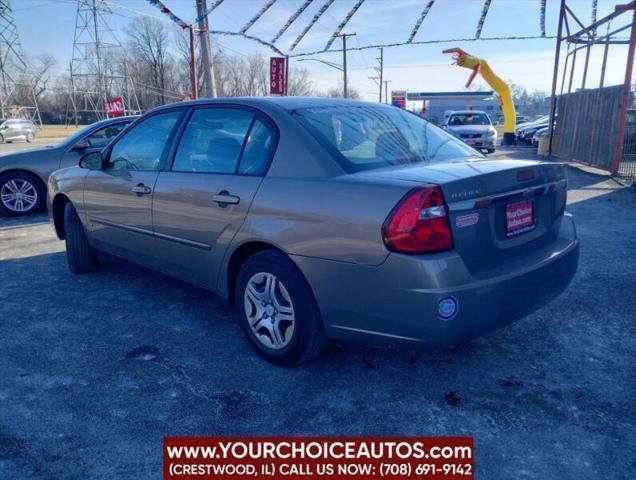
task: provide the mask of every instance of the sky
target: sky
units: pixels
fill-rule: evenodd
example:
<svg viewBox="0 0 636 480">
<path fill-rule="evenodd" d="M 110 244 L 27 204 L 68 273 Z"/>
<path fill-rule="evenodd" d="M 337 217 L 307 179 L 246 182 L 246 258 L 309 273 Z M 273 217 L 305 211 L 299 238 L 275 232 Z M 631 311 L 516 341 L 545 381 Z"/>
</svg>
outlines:
<svg viewBox="0 0 636 480">
<path fill-rule="evenodd" d="M 503 78 L 528 89 L 550 92 L 555 44 L 554 39 L 457 42 L 384 48 L 384 78 L 390 81 L 389 90 L 430 91 L 453 91 L 462 90 L 470 72 L 452 65 L 450 57 L 441 53 L 444 48 L 459 47 L 474 55 L 487 59 L 492 68 Z M 56 57 L 60 72 L 65 71 L 71 59 L 77 3 L 73 0 L 11 0 L 24 51 L 31 57 L 47 53 Z M 406 41 L 427 0 L 366 0 L 344 29 L 343 33 L 357 33 L 348 39 L 348 48 Z M 436 0 L 415 37 L 415 41 L 443 40 L 474 37 L 483 2 L 479 0 Z M 481 34 L 482 38 L 502 36 L 535 36 L 540 34 L 539 11 L 540 0 L 493 0 Z M 357 0 L 336 0 L 295 49 L 292 53 L 320 51 Z M 378 100 L 378 85 L 368 77 L 375 76 L 379 50 L 375 49 L 348 52 L 349 83 L 367 100 Z M 268 0 L 225 0 L 209 17 L 210 29 L 237 32 Z M 176 29 L 168 18 L 144 0 L 103 0 L 110 9 L 108 21 L 116 38 L 123 41 L 125 37 L 123 30 L 127 23 L 139 16 L 153 16 Z M 300 58 L 312 58 L 338 63 L 342 63 L 342 53 L 327 53 L 292 59 L 292 66 L 308 69 L 314 88 L 325 91 L 342 83 L 342 72 L 315 61 L 298 62 Z M 247 32 L 257 37 L 270 40 L 305 0 L 278 0 Z M 263 54 L 268 56 L 277 54 L 260 44 L 239 37 L 213 36 L 213 46 L 235 55 Z M 275 46 L 287 53 L 291 44 L 326 0 L 314 0 L 277 42 Z M 606 85 L 622 83 L 627 49 L 622 46 L 611 46 L 609 55 Z M 196 16 L 195 0 L 163 0 L 179 16 L 190 23 Z M 598 86 L 603 48 L 597 45 L 591 52 L 588 87 Z M 546 21 L 546 36 L 555 35 L 558 18 L 559 0 L 547 0 Z M 568 0 L 568 5 L 584 23 L 589 23 L 592 15 L 592 0 Z M 628 1 L 598 0 L 598 19 L 611 12 L 616 4 L 624 4 Z M 579 60 L 573 85 L 580 85 L 583 61 Z M 624 14 L 624 19 L 614 24 L 612 28 L 626 24 L 630 19 Z M 338 38 L 331 48 L 341 48 L 341 42 Z"/>
</svg>

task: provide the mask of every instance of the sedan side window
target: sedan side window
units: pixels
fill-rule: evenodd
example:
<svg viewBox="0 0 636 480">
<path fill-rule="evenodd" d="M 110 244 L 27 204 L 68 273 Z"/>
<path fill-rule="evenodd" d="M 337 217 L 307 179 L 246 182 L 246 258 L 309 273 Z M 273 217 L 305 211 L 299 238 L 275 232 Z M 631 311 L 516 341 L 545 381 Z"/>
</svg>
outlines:
<svg viewBox="0 0 636 480">
<path fill-rule="evenodd" d="M 271 129 L 264 123 L 259 120 L 255 120 L 251 129 L 242 154 L 238 171 L 238 174 L 259 176 L 263 174 L 273 151 L 275 141 L 275 137 Z"/>
<path fill-rule="evenodd" d="M 130 122 L 122 122 L 105 127 L 96 131 L 89 136 L 84 139 L 85 143 L 86 141 L 90 147 L 97 148 L 105 147 L 109 143 L 111 139 L 118 135 Z"/>
<path fill-rule="evenodd" d="M 166 144 L 182 114 L 181 109 L 151 116 L 135 126 L 113 146 L 110 157 L 110 168 L 117 170 L 134 170 L 151 171 L 160 169 Z"/>
<path fill-rule="evenodd" d="M 209 108 L 195 110 L 186 127 L 176 154 L 172 170 L 178 172 L 231 173 L 236 172 L 242 147 L 255 115 L 249 111 L 233 108 Z"/>
</svg>

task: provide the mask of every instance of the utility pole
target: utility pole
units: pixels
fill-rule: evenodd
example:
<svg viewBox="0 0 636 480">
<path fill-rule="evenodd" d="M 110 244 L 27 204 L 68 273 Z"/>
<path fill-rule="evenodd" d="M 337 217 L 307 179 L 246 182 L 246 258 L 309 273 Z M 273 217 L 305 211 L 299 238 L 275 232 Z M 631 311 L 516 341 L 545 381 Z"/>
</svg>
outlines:
<svg viewBox="0 0 636 480">
<path fill-rule="evenodd" d="M 199 95 L 198 90 L 198 82 L 197 67 L 195 51 L 196 51 L 195 44 L 194 30 L 194 26 L 190 25 L 188 29 L 189 36 L 190 58 L 191 87 L 192 93 L 192 99 L 197 99 Z"/>
<path fill-rule="evenodd" d="M 352 33 L 350 34 L 339 34 L 336 36 L 342 37 L 343 45 L 343 94 L 344 98 L 348 98 L 348 88 L 347 65 L 347 50 L 346 41 L 347 37 L 356 35 L 356 33 Z"/>
<path fill-rule="evenodd" d="M 385 94 L 385 103 L 388 104 L 388 83 L 392 82 L 389 80 L 384 80 Z"/>
<path fill-rule="evenodd" d="M 374 69 L 378 74 L 380 76 L 373 76 L 368 78 L 374 81 L 378 85 L 379 89 L 379 103 L 382 103 L 383 76 L 383 47 L 380 47 L 380 57 L 376 57 L 376 59 L 379 63 L 379 66 L 374 67 Z"/>
<path fill-rule="evenodd" d="M 382 94 L 383 72 L 383 46 L 378 49 L 380 50 L 379 65 L 379 103 L 382 103 Z"/>
<path fill-rule="evenodd" d="M 210 36 L 208 28 L 207 7 L 207 0 L 196 0 L 197 14 L 199 19 L 199 31 L 201 50 L 202 66 L 204 81 L 204 87 L 205 95 L 213 98 L 217 96 L 216 88 L 216 84 L 214 76 Z"/>
</svg>

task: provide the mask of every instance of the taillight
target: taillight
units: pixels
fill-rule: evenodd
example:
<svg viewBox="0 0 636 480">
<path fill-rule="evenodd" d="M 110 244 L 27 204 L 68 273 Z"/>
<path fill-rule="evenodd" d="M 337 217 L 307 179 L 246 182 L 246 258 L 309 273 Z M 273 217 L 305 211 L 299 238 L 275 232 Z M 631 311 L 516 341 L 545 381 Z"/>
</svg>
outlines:
<svg viewBox="0 0 636 480">
<path fill-rule="evenodd" d="M 407 253 L 428 253 L 437 252 L 453 248 L 452 236 L 448 220 L 447 209 L 441 189 L 436 184 L 410 190 L 395 207 L 383 224 L 382 233 L 385 244 L 392 251 Z"/>
</svg>

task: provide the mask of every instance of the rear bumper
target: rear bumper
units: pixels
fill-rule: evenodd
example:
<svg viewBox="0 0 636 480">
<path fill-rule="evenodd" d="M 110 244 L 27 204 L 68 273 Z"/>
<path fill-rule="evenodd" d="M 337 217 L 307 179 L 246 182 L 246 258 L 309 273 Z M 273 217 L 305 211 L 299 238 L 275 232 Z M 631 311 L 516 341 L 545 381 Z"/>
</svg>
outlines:
<svg viewBox="0 0 636 480">
<path fill-rule="evenodd" d="M 368 342 L 387 342 L 404 341 L 435 348 L 456 344 L 498 329 L 530 314 L 543 306 L 560 294 L 569 284 L 578 266 L 579 244 L 571 217 L 566 215 L 561 222 L 558 238 L 543 249 L 514 263 L 498 266 L 491 271 L 476 276 L 470 273 L 456 252 L 424 256 L 390 255 L 382 265 L 376 267 L 355 265 L 300 257 L 294 258 L 314 290 L 329 337 Z M 439 313 L 442 300 L 446 306 L 456 303 L 456 311 L 446 319 Z"/>
<path fill-rule="evenodd" d="M 495 148 L 496 144 L 496 137 L 487 137 L 489 138 L 484 138 L 471 140 L 467 139 L 462 139 L 465 143 L 474 148 L 479 149 L 490 149 Z"/>
</svg>

